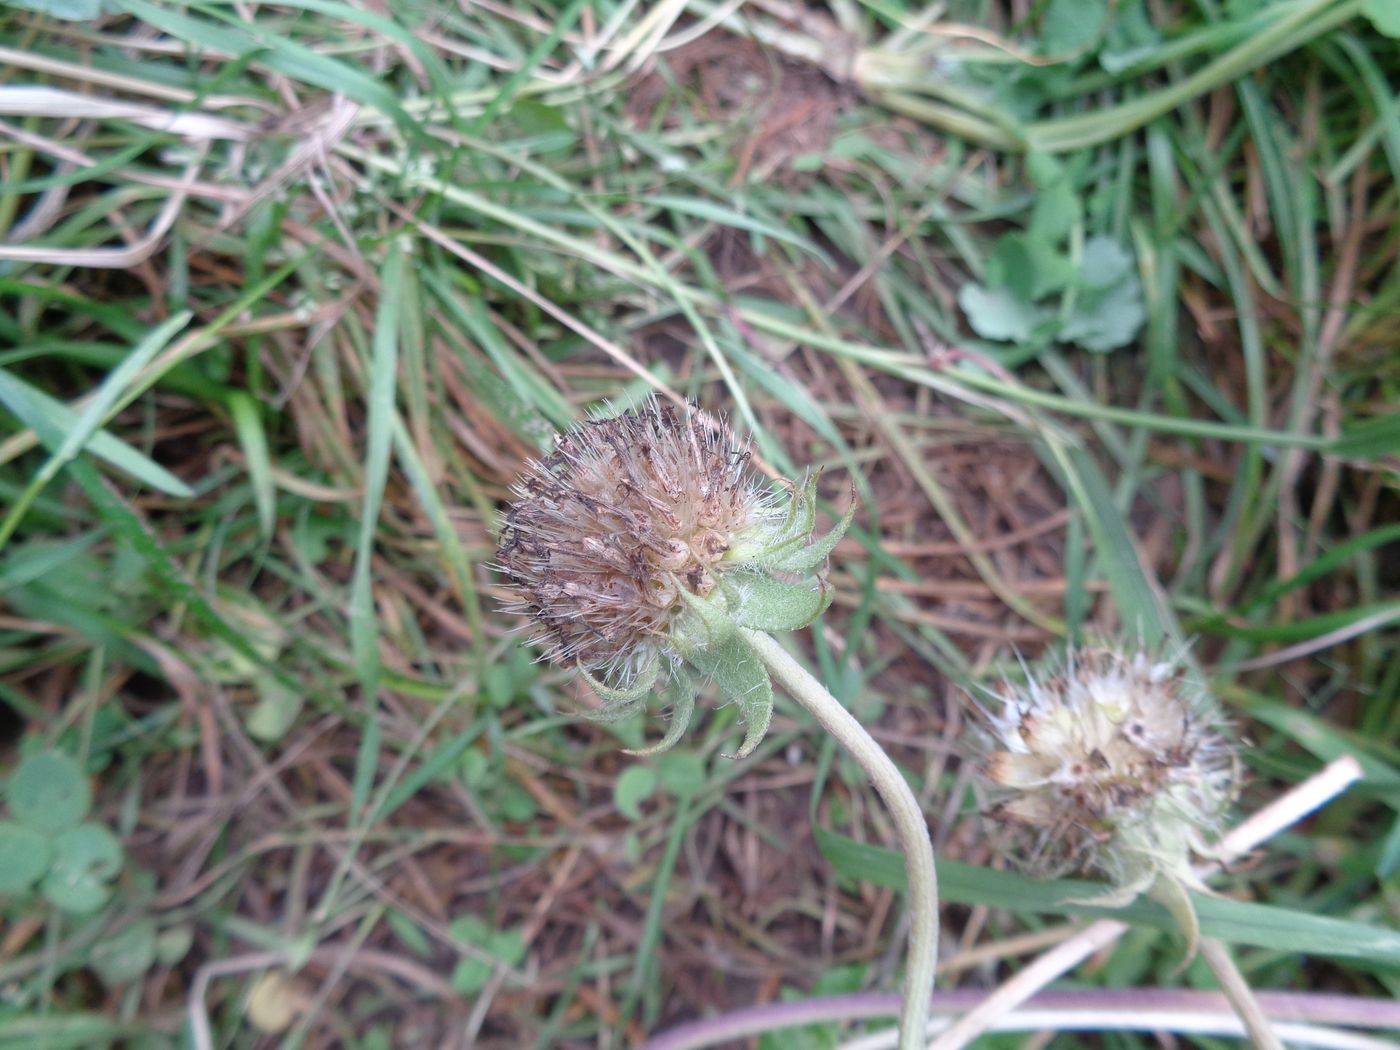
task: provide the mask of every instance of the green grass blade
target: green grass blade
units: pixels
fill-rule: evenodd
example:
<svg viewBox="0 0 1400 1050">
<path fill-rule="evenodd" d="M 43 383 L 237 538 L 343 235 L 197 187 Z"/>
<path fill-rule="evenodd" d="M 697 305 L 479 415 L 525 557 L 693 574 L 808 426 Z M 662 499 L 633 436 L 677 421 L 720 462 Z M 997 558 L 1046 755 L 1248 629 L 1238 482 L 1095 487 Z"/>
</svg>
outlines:
<svg viewBox="0 0 1400 1050">
<path fill-rule="evenodd" d="M 381 667 L 372 577 L 376 534 L 389 470 L 390 452 L 396 415 L 397 365 L 401 298 L 398 291 L 403 280 L 405 261 L 401 245 L 392 241 L 381 273 L 382 291 L 376 314 L 368 376 L 365 463 L 362 478 L 363 492 L 350 595 L 350 638 L 360 687 L 370 715 L 362 741 L 353 782 L 351 807 L 352 821 L 358 818 L 368 797 L 378 756 L 377 707 Z"/>
<path fill-rule="evenodd" d="M 0 368 L 0 403 L 38 436 L 42 443 L 56 452 L 64 446 L 67 436 L 78 429 L 78 414 L 66 405 L 25 382 L 6 370 Z M 85 443 L 86 450 L 154 489 L 178 498 L 191 498 L 194 492 L 185 482 L 140 452 L 104 431 L 99 430 L 89 435 Z"/>
<path fill-rule="evenodd" d="M 1202 934 L 1231 943 L 1304 954 L 1361 960 L 1385 967 L 1400 966 L 1400 931 L 1376 925 L 1313 915 L 1301 911 L 1193 893 Z M 940 858 L 938 864 L 941 902 L 994 907 L 1025 914 L 1086 915 L 1176 932 L 1178 924 L 1162 906 L 1141 899 L 1119 910 L 1066 903 L 1103 894 L 1105 884 L 1074 880 L 1033 880 L 1013 872 L 999 871 Z M 903 891 L 906 885 L 903 856 L 897 850 L 865 844 L 822 828 L 815 828 L 816 840 L 825 858 L 845 877 Z"/>
<path fill-rule="evenodd" d="M 260 533 L 264 538 L 271 537 L 275 524 L 275 497 L 269 449 L 265 430 L 256 403 L 243 391 L 233 391 L 228 398 L 228 403 L 237 436 L 246 461 L 257 513 Z"/>
</svg>

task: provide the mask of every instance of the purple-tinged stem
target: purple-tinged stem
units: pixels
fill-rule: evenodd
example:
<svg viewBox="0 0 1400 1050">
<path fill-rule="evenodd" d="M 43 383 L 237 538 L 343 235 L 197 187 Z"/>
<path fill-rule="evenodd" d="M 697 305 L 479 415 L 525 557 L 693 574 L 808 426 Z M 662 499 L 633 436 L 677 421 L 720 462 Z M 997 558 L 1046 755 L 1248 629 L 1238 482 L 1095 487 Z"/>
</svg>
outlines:
<svg viewBox="0 0 1400 1050">
<path fill-rule="evenodd" d="M 640 1050 L 704 1050 L 767 1033 L 813 1024 L 848 1022 L 894 1017 L 899 1011 L 901 996 L 885 993 L 860 993 L 745 1008 L 712 1018 L 687 1022 L 649 1039 Z M 1043 992 L 1027 1001 L 1022 1008 L 1040 1013 L 1102 1012 L 1105 1028 L 1112 1027 L 1114 1018 L 1137 1013 L 1179 1012 L 1184 1015 L 1235 1014 L 1225 996 L 1215 992 L 1165 989 L 1096 989 Z M 1370 1029 L 1400 1029 L 1400 1001 L 1319 993 L 1284 992 L 1258 992 L 1255 997 L 1272 1022 L 1296 1022 Z M 930 1010 L 934 1016 L 960 1014 L 976 1006 L 988 994 L 976 989 L 935 992 Z"/>
</svg>

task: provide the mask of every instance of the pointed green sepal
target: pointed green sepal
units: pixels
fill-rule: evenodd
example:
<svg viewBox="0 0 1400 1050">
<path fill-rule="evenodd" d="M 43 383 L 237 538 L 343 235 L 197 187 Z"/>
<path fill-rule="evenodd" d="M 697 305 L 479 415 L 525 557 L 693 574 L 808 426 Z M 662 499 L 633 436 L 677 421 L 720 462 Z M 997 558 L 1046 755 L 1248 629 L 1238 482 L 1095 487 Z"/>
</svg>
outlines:
<svg viewBox="0 0 1400 1050">
<path fill-rule="evenodd" d="M 1091 896 L 1065 898 L 1059 902 L 1067 906 L 1078 906 L 1108 909 L 1122 909 L 1130 905 L 1143 893 L 1150 889 L 1155 877 L 1154 873 L 1149 872 L 1123 885 L 1111 886 L 1102 893 Z"/>
<path fill-rule="evenodd" d="M 589 721 L 597 724 L 608 725 L 620 722 L 636 714 L 644 712 L 646 705 L 642 699 L 606 703 L 603 707 L 595 711 L 584 712 L 583 716 Z"/>
<path fill-rule="evenodd" d="M 734 621 L 743 627 L 769 631 L 797 630 L 810 625 L 830 604 L 835 591 L 819 580 L 815 586 L 810 583 L 785 583 L 763 574 L 750 572 L 734 572 L 724 582 L 732 591 L 730 602 Z"/>
<path fill-rule="evenodd" d="M 808 573 L 816 570 L 824 564 L 853 521 L 857 505 L 853 489 L 849 506 L 843 516 L 827 534 L 811 544 L 760 562 L 763 567 L 772 571 L 795 573 Z"/>
<path fill-rule="evenodd" d="M 1183 881 L 1169 873 L 1163 872 L 1157 877 L 1150 890 L 1151 897 L 1163 905 L 1176 921 L 1186 940 L 1186 953 L 1175 969 L 1178 975 L 1193 961 L 1199 950 L 1200 936 L 1199 920 L 1194 905 Z"/>
<path fill-rule="evenodd" d="M 739 760 L 745 758 L 752 753 L 767 733 L 771 720 L 773 707 L 771 696 L 767 703 L 739 704 L 745 720 L 746 730 L 744 739 L 739 749 L 732 754 L 721 753 L 723 757 Z"/>
<path fill-rule="evenodd" d="M 766 564 L 769 560 L 778 559 L 802 548 L 806 543 L 815 525 L 815 486 L 821 472 L 816 472 L 800 487 L 789 481 L 781 482 L 788 492 L 788 500 L 783 521 L 771 523 L 733 546 L 726 556 L 731 561 L 743 564 L 752 563 Z"/>
<path fill-rule="evenodd" d="M 695 693 L 689 682 L 681 682 L 674 691 L 675 703 L 666 732 L 659 742 L 648 747 L 637 749 L 623 749 L 625 754 L 641 757 L 652 756 L 669 750 L 678 742 L 688 727 L 693 715 L 695 704 Z"/>
<path fill-rule="evenodd" d="M 576 668 L 578 673 L 607 705 L 636 703 L 644 699 L 651 691 L 658 677 L 661 660 L 655 653 L 650 653 L 648 662 L 642 669 L 632 683 L 624 688 L 615 688 L 606 685 L 580 665 Z"/>
<path fill-rule="evenodd" d="M 736 632 L 716 645 L 696 653 L 689 661 L 697 672 L 713 681 L 723 698 L 734 701 L 746 723 L 745 737 L 738 751 L 725 757 L 741 759 L 752 753 L 767 731 L 771 719 L 774 696 L 768 672 L 757 656 Z"/>
<path fill-rule="evenodd" d="M 683 623 L 672 635 L 670 641 L 687 661 L 695 653 L 722 643 L 734 635 L 737 628 L 731 612 L 729 601 L 724 588 L 718 588 L 706 597 L 696 595 L 681 587 L 679 592 L 691 615 L 688 623 Z"/>
</svg>

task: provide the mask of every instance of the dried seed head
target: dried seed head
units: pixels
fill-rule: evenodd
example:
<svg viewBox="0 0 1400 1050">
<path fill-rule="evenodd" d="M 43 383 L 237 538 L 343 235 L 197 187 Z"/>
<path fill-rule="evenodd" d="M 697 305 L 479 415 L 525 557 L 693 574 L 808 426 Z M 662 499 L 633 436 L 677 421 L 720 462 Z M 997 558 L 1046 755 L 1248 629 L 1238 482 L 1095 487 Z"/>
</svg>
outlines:
<svg viewBox="0 0 1400 1050">
<path fill-rule="evenodd" d="M 1005 709 L 993 719 L 993 734 L 981 767 L 1000 799 L 992 814 L 1023 829 L 1022 844 L 1029 847 L 1025 863 L 1036 874 L 1052 877 L 1078 870 L 1101 872 L 1120 889 L 1146 890 L 1160 875 L 1189 885 L 1191 853 L 1207 853 L 1238 787 L 1238 762 L 1213 704 L 1175 662 L 1154 662 L 1141 652 L 1129 656 L 1109 646 L 1075 649 L 1021 686 L 1004 683 L 999 690 Z"/>
<path fill-rule="evenodd" d="M 754 486 L 745 471 L 749 453 L 716 434 L 694 410 L 677 410 L 653 399 L 633 414 L 587 423 L 559 437 L 552 456 L 530 465 L 513 490 L 516 499 L 505 515 L 497 558 L 517 597 L 507 609 L 531 617 L 547 658 L 580 668 L 604 702 L 599 719 L 612 720 L 643 708 L 664 664 L 673 673 L 686 664 L 740 709 L 747 731 L 736 757 L 747 755 L 762 738 L 771 715 L 773 689 L 766 670 L 746 641 L 742 630 L 791 630 L 807 625 L 825 609 L 832 596 L 823 578 L 828 556 L 854 517 L 855 503 L 832 531 L 814 543 L 816 477 L 773 493 Z M 674 713 L 666 736 L 652 751 L 671 746 L 685 728 L 694 706 L 694 690 L 684 675 L 674 674 Z"/>
<path fill-rule="evenodd" d="M 677 623 L 690 612 L 682 590 L 702 599 L 712 593 L 724 559 L 740 540 L 765 518 L 765 501 L 746 476 L 747 451 L 728 444 L 695 414 L 652 400 L 636 413 L 585 424 L 559 437 L 553 455 L 531 464 L 513 489 L 516 500 L 505 517 L 498 564 L 518 590 L 512 610 L 532 617 L 550 660 L 572 663 L 622 681 L 657 653 L 674 645 Z"/>
</svg>

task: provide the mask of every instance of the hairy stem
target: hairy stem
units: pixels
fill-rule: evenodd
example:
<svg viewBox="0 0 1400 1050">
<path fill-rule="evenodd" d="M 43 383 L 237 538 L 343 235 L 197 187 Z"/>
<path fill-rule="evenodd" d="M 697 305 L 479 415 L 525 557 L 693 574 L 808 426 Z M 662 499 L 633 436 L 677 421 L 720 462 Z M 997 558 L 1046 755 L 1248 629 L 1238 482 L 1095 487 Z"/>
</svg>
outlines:
<svg viewBox="0 0 1400 1050">
<path fill-rule="evenodd" d="M 908 886 L 910 929 L 903 1000 L 901 1009 L 899 1050 L 923 1050 L 938 944 L 938 898 L 935 862 L 927 825 L 916 797 L 890 758 L 859 722 L 829 691 L 768 634 L 742 628 L 742 635 L 778 682 L 841 744 L 867 774 L 892 815 L 905 858 Z"/>
<path fill-rule="evenodd" d="M 1283 1045 L 1249 984 L 1239 969 L 1228 949 L 1221 941 L 1207 937 L 1200 945 L 1200 952 L 1220 983 L 1223 992 L 1234 1008 L 1245 1028 L 1256 1050 L 1284 1050 Z"/>
</svg>

